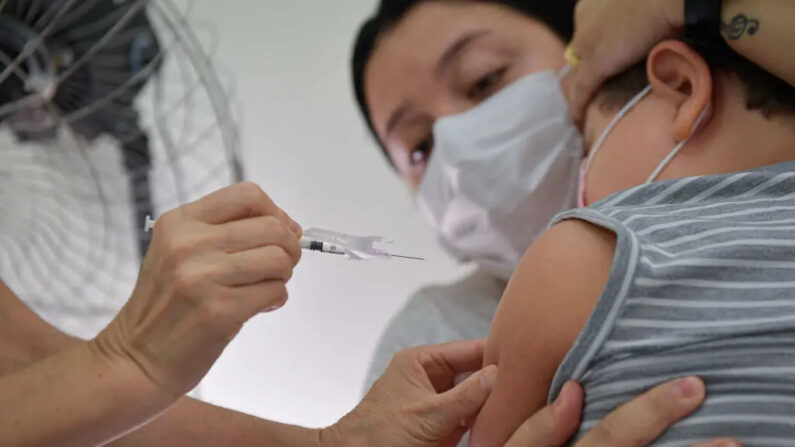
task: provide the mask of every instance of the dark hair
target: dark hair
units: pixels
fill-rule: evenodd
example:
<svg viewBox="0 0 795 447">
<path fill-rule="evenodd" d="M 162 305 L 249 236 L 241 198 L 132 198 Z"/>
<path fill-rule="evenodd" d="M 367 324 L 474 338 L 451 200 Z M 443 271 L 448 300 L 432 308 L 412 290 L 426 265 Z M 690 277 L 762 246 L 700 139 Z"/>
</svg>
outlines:
<svg viewBox="0 0 795 447">
<path fill-rule="evenodd" d="M 371 117 L 365 94 L 364 73 L 373 51 L 379 38 L 395 26 L 416 6 L 428 2 L 441 0 L 382 0 L 373 15 L 363 23 L 356 38 L 352 60 L 352 67 L 353 85 L 357 102 L 370 132 L 385 153 L 385 149 L 375 130 Z M 480 3 L 488 3 L 505 6 L 532 17 L 545 24 L 563 40 L 567 42 L 571 39 L 574 27 L 573 19 L 576 0 L 469 0 Z"/>
<path fill-rule="evenodd" d="M 733 74 L 743 84 L 746 106 L 749 110 L 757 110 L 767 117 L 784 114 L 795 115 L 795 87 L 782 80 L 741 56 L 726 45 L 705 46 L 687 42 L 702 55 L 712 70 Z M 602 107 L 612 110 L 620 108 L 649 84 L 645 60 L 605 82 L 596 97 L 598 104 Z"/>
</svg>

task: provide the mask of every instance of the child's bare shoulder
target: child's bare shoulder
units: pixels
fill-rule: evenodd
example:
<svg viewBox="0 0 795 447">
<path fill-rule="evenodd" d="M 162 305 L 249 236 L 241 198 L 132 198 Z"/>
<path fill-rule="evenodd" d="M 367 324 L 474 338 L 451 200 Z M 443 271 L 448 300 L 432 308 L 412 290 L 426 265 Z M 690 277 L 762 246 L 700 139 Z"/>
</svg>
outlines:
<svg viewBox="0 0 795 447">
<path fill-rule="evenodd" d="M 587 321 L 607 281 L 612 265 L 616 242 L 614 234 L 581 221 L 571 220 L 559 223 L 548 230 L 527 251 L 514 274 L 506 290 L 491 329 L 487 346 L 485 363 L 499 365 L 498 381 L 490 398 L 477 420 L 473 431 L 472 446 L 502 446 L 513 431 L 528 417 L 544 405 L 555 372 Z"/>
<path fill-rule="evenodd" d="M 528 285 L 550 287 L 554 290 L 567 289 L 591 289 L 595 286 L 601 289 L 611 268 L 616 244 L 616 238 L 614 233 L 580 220 L 566 220 L 555 225 L 545 232 L 525 253 L 511 280 L 511 285 L 519 292 L 531 292 L 522 288 Z M 570 281 L 577 278 L 576 282 Z"/>
</svg>

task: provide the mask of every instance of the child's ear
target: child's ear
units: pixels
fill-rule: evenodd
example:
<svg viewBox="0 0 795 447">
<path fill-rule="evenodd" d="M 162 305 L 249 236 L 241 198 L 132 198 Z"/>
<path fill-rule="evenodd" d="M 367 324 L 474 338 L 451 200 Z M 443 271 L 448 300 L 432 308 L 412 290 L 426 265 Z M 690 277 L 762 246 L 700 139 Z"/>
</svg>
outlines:
<svg viewBox="0 0 795 447">
<path fill-rule="evenodd" d="M 675 119 L 673 128 L 675 141 L 681 141 L 688 138 L 696 129 L 699 117 L 705 109 L 709 107 L 712 96 L 712 76 L 710 68 L 704 59 L 698 53 L 683 42 L 676 40 L 669 40 L 660 43 L 651 51 L 647 64 L 647 70 L 649 81 L 653 89 L 653 93 L 671 102 L 676 111 Z"/>
</svg>

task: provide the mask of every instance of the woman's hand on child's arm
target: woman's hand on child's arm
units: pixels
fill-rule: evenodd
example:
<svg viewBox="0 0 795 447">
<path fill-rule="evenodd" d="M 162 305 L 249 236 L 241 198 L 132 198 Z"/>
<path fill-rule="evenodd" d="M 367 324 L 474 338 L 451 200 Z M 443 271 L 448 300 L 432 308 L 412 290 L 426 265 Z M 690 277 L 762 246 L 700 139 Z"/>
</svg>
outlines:
<svg viewBox="0 0 795 447">
<path fill-rule="evenodd" d="M 611 268 L 615 244 L 614 235 L 578 221 L 567 221 L 553 227 L 538 239 L 524 256 L 505 292 L 490 332 L 485 355 L 485 364 L 497 364 L 500 370 L 493 391 L 475 423 L 471 438 L 471 447 L 501 447 L 526 419 L 545 406 L 549 388 L 557 368 L 583 328 L 605 284 Z"/>
<path fill-rule="evenodd" d="M 581 440 L 574 447 L 646 447 L 671 425 L 695 411 L 703 402 L 705 395 L 704 383 L 697 379 L 686 378 L 660 385 L 616 410 L 604 419 Z M 562 447 L 579 428 L 580 415 L 584 400 L 583 390 L 575 383 L 568 383 L 563 389 L 555 402 L 537 413 L 522 425 L 504 447 Z M 720 439 L 697 445 L 692 447 L 741 447 L 738 443 L 725 439 Z"/>
<path fill-rule="evenodd" d="M 588 103 L 606 79 L 643 60 L 656 43 L 682 34 L 685 24 L 685 0 L 579 0 L 576 10 L 576 28 L 569 51 L 569 58 L 574 67 L 563 83 L 573 113 L 578 120 L 582 119 Z M 795 58 L 791 50 L 795 40 L 795 31 L 791 25 L 795 4 L 792 0 L 724 0 L 722 7 L 721 34 L 728 45 L 736 52 L 789 83 L 795 86 Z"/>
</svg>

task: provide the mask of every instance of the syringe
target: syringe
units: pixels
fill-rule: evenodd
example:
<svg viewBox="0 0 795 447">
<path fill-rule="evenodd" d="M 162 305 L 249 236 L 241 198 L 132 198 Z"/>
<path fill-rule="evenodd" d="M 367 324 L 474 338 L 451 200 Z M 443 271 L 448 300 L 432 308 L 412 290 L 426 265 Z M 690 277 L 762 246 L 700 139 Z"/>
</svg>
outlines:
<svg viewBox="0 0 795 447">
<path fill-rule="evenodd" d="M 300 245 L 302 249 L 324 253 L 346 256 L 350 256 L 350 253 L 343 247 L 335 243 L 325 242 L 308 237 L 302 237 L 300 240 Z M 425 260 L 424 258 L 408 256 L 398 255 L 380 251 L 381 258 L 388 257 L 416 260 Z M 149 216 L 146 216 L 144 228 L 147 233 L 153 229 L 156 221 Z M 354 257 L 357 259 L 364 259 L 360 257 Z M 336 234 L 342 235 L 340 232 Z"/>
<path fill-rule="evenodd" d="M 331 243 L 314 240 L 309 238 L 303 237 L 300 241 L 301 248 L 306 250 L 339 255 L 346 255 L 345 251 L 340 248 L 335 244 Z"/>
<path fill-rule="evenodd" d="M 301 248 L 306 250 L 339 255 L 347 255 L 348 253 L 337 245 L 333 243 L 326 242 L 310 239 L 312 238 L 302 237 L 300 241 Z M 383 253 L 386 256 L 405 259 L 418 260 L 424 261 L 424 258 Z"/>
</svg>

